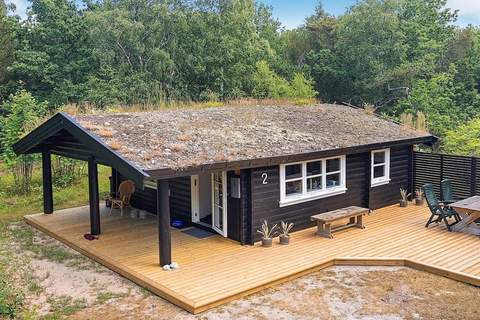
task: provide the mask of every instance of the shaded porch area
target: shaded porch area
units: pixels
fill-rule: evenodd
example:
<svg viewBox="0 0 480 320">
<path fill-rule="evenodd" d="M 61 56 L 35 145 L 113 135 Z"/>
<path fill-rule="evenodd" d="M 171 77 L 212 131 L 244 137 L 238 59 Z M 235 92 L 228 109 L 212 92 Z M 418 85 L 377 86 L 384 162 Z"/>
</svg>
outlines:
<svg viewBox="0 0 480 320">
<path fill-rule="evenodd" d="M 315 227 L 292 234 L 290 246 L 282 246 L 276 243 L 271 249 L 257 246 L 241 246 L 237 242 L 215 235 L 204 238 L 195 237 L 176 229 L 171 229 L 172 257 L 181 267 L 176 270 L 167 272 L 158 267 L 158 228 L 156 216 L 143 219 L 133 219 L 126 215 L 121 218 L 117 212 L 110 217 L 106 208 L 101 207 L 102 233 L 98 240 L 88 241 L 82 236 L 90 230 L 89 207 L 61 210 L 48 215 L 44 214 L 26 216 L 26 222 L 37 228 L 173 303 L 193 313 L 197 313 L 279 283 L 334 264 L 361 265 L 404 265 L 438 274 L 471 284 L 480 286 L 480 238 L 467 234 L 447 232 L 443 226 L 423 228 L 429 216 L 428 208 L 412 206 L 405 208 L 393 206 L 377 210 L 365 219 L 366 229 L 350 229 L 337 232 L 334 239 L 327 239 L 315 236 Z"/>
</svg>

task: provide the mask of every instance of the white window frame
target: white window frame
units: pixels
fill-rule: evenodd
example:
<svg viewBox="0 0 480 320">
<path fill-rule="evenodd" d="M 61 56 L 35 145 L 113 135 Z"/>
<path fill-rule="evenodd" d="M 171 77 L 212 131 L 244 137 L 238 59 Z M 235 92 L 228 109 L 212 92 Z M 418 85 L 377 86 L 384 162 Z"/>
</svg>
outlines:
<svg viewBox="0 0 480 320">
<path fill-rule="evenodd" d="M 390 176 L 390 148 L 387 148 L 383 149 L 375 150 L 371 151 L 371 187 L 374 187 L 387 184 L 391 181 Z M 384 175 L 385 176 L 374 178 L 374 168 L 379 166 L 385 166 Z M 377 164 L 374 164 L 374 155 L 378 153 L 384 153 L 385 157 L 384 155 L 385 162 Z"/>
<path fill-rule="evenodd" d="M 337 195 L 345 193 L 347 189 L 346 186 L 346 155 L 336 156 L 299 162 L 280 164 L 280 201 L 279 203 L 280 207 L 291 205 Z M 327 176 L 326 167 L 326 161 L 332 159 L 340 159 L 340 170 L 336 171 L 328 172 L 328 174 L 340 173 L 340 185 L 334 187 L 326 188 L 326 180 Z M 286 196 L 286 182 L 297 180 L 302 180 L 302 194 Z M 285 168 L 290 165 L 294 165 L 297 164 L 301 164 L 301 168 L 302 176 L 299 178 L 285 179 Z M 318 177 L 322 176 L 322 190 L 313 191 L 307 192 L 307 179 L 310 178 Z M 313 175 L 307 176 L 307 163 L 314 162 L 318 162 L 319 160 L 322 164 L 322 173 Z"/>
</svg>

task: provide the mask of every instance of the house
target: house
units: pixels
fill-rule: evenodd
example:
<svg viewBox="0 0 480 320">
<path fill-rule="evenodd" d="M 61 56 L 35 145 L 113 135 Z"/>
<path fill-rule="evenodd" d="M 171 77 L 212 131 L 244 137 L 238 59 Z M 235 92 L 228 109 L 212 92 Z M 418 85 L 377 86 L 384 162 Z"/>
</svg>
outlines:
<svg viewBox="0 0 480 320">
<path fill-rule="evenodd" d="M 44 214 L 53 213 L 51 170 L 51 154 L 88 161 L 91 234 L 101 234 L 99 205 L 97 163 L 112 167 L 111 191 L 115 191 L 121 180 L 129 179 L 135 182 L 137 189 L 132 200 L 133 206 L 158 215 L 159 248 L 160 265 L 171 264 L 171 221 L 175 220 L 211 230 L 242 244 L 251 244 L 259 239 L 256 231 L 265 219 L 273 225 L 283 220 L 295 223 L 295 230 L 311 227 L 310 216 L 324 212 L 352 205 L 376 209 L 398 202 L 400 187 L 413 190 L 413 145 L 433 143 L 436 138 L 425 132 L 417 131 L 368 113 L 363 110 L 341 105 L 322 104 L 313 106 L 263 106 L 175 109 L 154 112 L 77 115 L 57 114 L 20 140 L 13 148 L 17 154 L 42 153 L 44 204 Z"/>
</svg>

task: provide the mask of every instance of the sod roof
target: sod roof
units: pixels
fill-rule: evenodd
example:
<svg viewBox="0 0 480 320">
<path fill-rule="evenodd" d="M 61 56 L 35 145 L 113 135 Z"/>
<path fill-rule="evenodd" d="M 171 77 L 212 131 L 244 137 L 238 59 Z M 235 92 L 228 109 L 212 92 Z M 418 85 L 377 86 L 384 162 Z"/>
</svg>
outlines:
<svg viewBox="0 0 480 320">
<path fill-rule="evenodd" d="M 374 144 L 431 137 L 427 132 L 419 131 L 383 119 L 359 109 L 341 105 L 323 104 L 312 106 L 259 106 L 180 109 L 168 109 L 163 111 L 128 113 L 110 113 L 72 116 L 80 125 L 98 137 L 127 160 L 143 170 L 163 169 L 167 168 L 175 170 L 209 164 L 284 156 Z"/>
</svg>

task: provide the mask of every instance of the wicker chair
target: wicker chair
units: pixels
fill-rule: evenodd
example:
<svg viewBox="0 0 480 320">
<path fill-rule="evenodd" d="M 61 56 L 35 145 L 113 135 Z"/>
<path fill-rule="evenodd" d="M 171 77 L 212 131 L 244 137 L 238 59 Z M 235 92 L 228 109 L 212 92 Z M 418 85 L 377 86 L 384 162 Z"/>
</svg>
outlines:
<svg viewBox="0 0 480 320">
<path fill-rule="evenodd" d="M 112 214 L 112 210 L 115 209 L 120 209 L 121 213 L 121 216 L 123 216 L 123 209 L 130 206 L 130 200 L 132 195 L 135 191 L 135 186 L 134 182 L 130 180 L 126 180 L 126 181 L 121 182 L 118 189 L 118 193 L 113 197 L 109 198 L 111 204 L 110 211 L 110 215 Z"/>
</svg>

